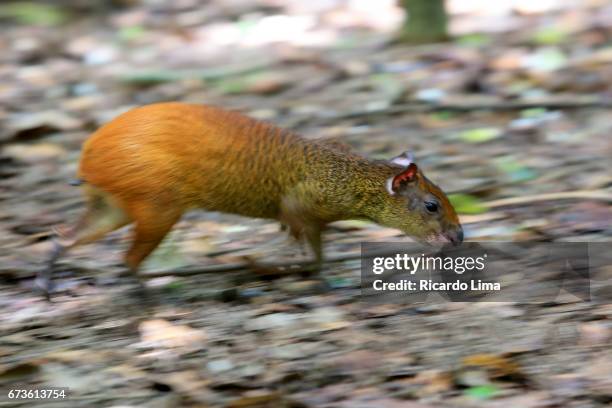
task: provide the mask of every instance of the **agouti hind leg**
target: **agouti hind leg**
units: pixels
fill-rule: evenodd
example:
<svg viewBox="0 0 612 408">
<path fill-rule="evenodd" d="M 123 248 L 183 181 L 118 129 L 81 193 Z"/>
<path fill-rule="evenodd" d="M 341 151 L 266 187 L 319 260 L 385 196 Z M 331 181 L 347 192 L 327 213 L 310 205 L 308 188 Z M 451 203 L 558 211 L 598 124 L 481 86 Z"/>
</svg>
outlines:
<svg viewBox="0 0 612 408">
<path fill-rule="evenodd" d="M 177 210 L 171 211 L 171 205 L 161 206 L 145 203 L 139 203 L 132 206 L 129 210 L 130 216 L 134 219 L 135 223 L 132 243 L 125 257 L 125 261 L 132 276 L 140 282 L 141 289 L 144 289 L 144 283 L 141 276 L 137 273 L 142 262 L 150 253 L 154 251 L 179 219 L 182 213 Z"/>
<path fill-rule="evenodd" d="M 52 291 L 52 278 L 54 266 L 57 260 L 71 248 L 75 246 L 92 242 L 111 232 L 124 226 L 131 222 L 130 218 L 119 206 L 115 204 L 110 196 L 103 192 L 91 186 L 86 186 L 84 191 L 87 198 L 87 206 L 86 211 L 75 225 L 68 230 L 59 232 L 59 239 L 55 238 L 53 241 L 53 248 L 47 260 L 45 268 L 38 273 L 35 283 L 36 287 L 41 290 L 47 299 L 50 299 L 50 294 Z"/>
</svg>

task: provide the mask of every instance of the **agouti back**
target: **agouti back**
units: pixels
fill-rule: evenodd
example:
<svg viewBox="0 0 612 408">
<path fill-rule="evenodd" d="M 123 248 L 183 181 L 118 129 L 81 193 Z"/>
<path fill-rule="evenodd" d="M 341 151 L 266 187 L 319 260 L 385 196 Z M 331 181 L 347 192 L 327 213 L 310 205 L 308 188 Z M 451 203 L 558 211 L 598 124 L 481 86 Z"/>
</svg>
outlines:
<svg viewBox="0 0 612 408">
<path fill-rule="evenodd" d="M 107 233 L 134 222 L 134 239 L 125 259 L 131 271 L 136 272 L 142 261 L 156 248 L 184 212 L 196 208 L 261 218 L 276 219 L 288 227 L 294 236 L 308 240 L 319 264 L 322 260 L 321 232 L 329 222 L 346 219 L 366 219 L 385 226 L 396 228 L 420 241 L 461 243 L 463 235 L 457 215 L 444 193 L 424 176 L 405 153 L 389 161 L 371 160 L 330 143 L 308 140 L 290 132 L 240 114 L 209 106 L 180 103 L 159 103 L 130 110 L 99 129 L 84 143 L 78 176 L 87 201 L 87 211 L 75 226 L 63 234 L 54 251 L 48 272 L 41 274 L 39 283 L 47 288 L 53 262 L 68 248 L 96 240 Z"/>
</svg>

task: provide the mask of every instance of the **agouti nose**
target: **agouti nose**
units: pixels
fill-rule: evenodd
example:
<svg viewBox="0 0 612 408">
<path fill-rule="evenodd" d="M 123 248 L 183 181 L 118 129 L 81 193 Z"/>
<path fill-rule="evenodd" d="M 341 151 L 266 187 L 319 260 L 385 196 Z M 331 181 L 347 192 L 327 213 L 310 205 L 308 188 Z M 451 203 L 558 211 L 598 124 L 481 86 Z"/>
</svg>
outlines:
<svg viewBox="0 0 612 408">
<path fill-rule="evenodd" d="M 461 244 L 463 242 L 464 236 L 463 230 L 460 226 L 454 231 L 449 231 L 448 236 L 453 245 L 457 246 Z"/>
</svg>

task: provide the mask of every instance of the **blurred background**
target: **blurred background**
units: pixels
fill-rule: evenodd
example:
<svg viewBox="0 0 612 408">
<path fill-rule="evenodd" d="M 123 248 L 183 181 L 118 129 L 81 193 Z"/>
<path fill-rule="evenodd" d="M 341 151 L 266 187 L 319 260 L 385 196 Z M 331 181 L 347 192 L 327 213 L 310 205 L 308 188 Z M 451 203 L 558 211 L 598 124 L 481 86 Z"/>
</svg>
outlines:
<svg viewBox="0 0 612 408">
<path fill-rule="evenodd" d="M 388 158 L 410 149 L 426 174 L 448 192 L 461 217 L 469 241 L 609 241 L 612 233 L 611 117 L 612 55 L 612 2 L 604 0 L 375 0 L 66 0 L 0 2 L 0 388 L 25 384 L 70 387 L 79 398 L 64 406 L 229 407 L 604 407 L 612 403 L 611 305 L 566 299 L 539 305 L 511 304 L 363 305 L 359 298 L 359 244 L 364 241 L 406 240 L 398 232 L 359 221 L 335 223 L 326 236 L 326 255 L 345 259 L 328 265 L 323 273 L 328 289 L 317 280 L 291 276 L 264 282 L 243 268 L 223 273 L 220 266 L 252 259 L 288 263 L 303 256 L 300 247 L 280 233 L 277 223 L 202 212 L 189 213 L 145 264 L 159 303 L 152 312 L 138 303 L 119 276 L 129 235 L 126 229 L 72 252 L 58 264 L 58 297 L 49 305 L 31 292 L 31 281 L 50 248 L 50 228 L 73 221 L 83 208 L 79 189 L 67 184 L 75 175 L 82 141 L 94 130 L 126 110 L 142 104 L 174 100 L 220 105 L 289 128 L 309 138 L 335 138 L 372 157 Z M 600 270 L 600 283 L 612 277 L 610 267 Z"/>
</svg>

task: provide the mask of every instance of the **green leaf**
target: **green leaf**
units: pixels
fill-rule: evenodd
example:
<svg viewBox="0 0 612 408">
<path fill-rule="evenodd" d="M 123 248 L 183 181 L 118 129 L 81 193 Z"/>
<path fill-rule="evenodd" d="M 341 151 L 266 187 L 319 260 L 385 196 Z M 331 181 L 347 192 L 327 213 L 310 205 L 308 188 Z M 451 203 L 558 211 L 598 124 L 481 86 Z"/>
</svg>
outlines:
<svg viewBox="0 0 612 408">
<path fill-rule="evenodd" d="M 356 283 L 351 280 L 351 279 L 343 277 L 330 277 L 325 279 L 326 283 L 328 284 L 330 288 L 335 289 L 347 288 L 352 286 Z"/>
<path fill-rule="evenodd" d="M 483 400 L 490 399 L 498 393 L 498 388 L 491 384 L 486 385 L 471 387 L 465 390 L 465 394 L 469 396 L 474 398 Z"/>
<path fill-rule="evenodd" d="M 222 93 L 227 94 L 237 94 L 244 93 L 248 89 L 249 85 L 249 81 L 245 78 L 239 78 L 235 79 L 221 80 L 216 86 Z"/>
<path fill-rule="evenodd" d="M 151 85 L 161 83 L 191 79 L 206 81 L 221 81 L 225 79 L 247 76 L 262 72 L 270 64 L 268 60 L 257 60 L 247 64 L 243 62 L 235 65 L 225 65 L 222 67 L 217 67 L 202 69 L 167 69 L 162 67 L 142 70 L 135 70 L 120 76 L 120 79 L 124 82 L 136 85 Z"/>
<path fill-rule="evenodd" d="M 449 199 L 453 205 L 457 213 L 464 214 L 480 214 L 486 212 L 488 209 L 478 198 L 471 195 L 465 194 L 449 194 Z"/>
<path fill-rule="evenodd" d="M 557 47 L 547 47 L 537 50 L 535 53 L 531 54 L 527 60 L 527 64 L 528 68 L 540 71 L 554 71 L 565 67 L 568 63 L 568 58 L 564 52 Z"/>
<path fill-rule="evenodd" d="M 519 182 L 531 180 L 537 178 L 538 175 L 536 171 L 516 161 L 516 159 L 510 156 L 506 156 L 495 160 L 496 165 L 498 169 L 505 173 L 512 182 Z"/>
<path fill-rule="evenodd" d="M 520 112 L 520 116 L 523 118 L 537 118 L 542 116 L 548 112 L 546 108 L 541 108 L 537 107 L 539 108 L 533 108 L 525 109 Z"/>
<path fill-rule="evenodd" d="M 373 85 L 380 90 L 387 96 L 393 99 L 397 97 L 402 94 L 405 88 L 395 75 L 385 73 L 383 74 L 377 74 L 371 75 L 371 80 Z"/>
<path fill-rule="evenodd" d="M 558 45 L 564 43 L 567 39 L 568 35 L 566 31 L 556 26 L 550 26 L 542 29 L 536 32 L 533 37 L 534 42 L 539 45 Z"/>
<path fill-rule="evenodd" d="M 121 77 L 121 80 L 130 84 L 144 86 L 176 81 L 182 79 L 182 74 L 178 72 L 169 70 L 160 69 L 158 70 L 153 70 L 137 71 L 126 74 Z"/>
<path fill-rule="evenodd" d="M 334 47 L 341 50 L 348 50 L 353 49 L 361 45 L 359 40 L 357 38 L 346 36 L 340 36 L 339 40 L 334 44 Z"/>
<path fill-rule="evenodd" d="M 432 113 L 431 116 L 434 120 L 443 121 L 451 120 L 457 117 L 457 114 L 454 112 L 446 110 L 442 110 L 442 111 Z"/>
<path fill-rule="evenodd" d="M 491 37 L 485 34 L 479 33 L 473 33 L 475 34 L 470 34 L 462 36 L 456 41 L 460 45 L 470 47 L 478 47 L 487 45 L 491 43 Z"/>
<path fill-rule="evenodd" d="M 173 281 L 164 286 L 164 290 L 170 293 L 182 293 L 184 292 L 186 287 L 184 282 L 180 281 Z"/>
<path fill-rule="evenodd" d="M 145 33 L 145 29 L 141 26 L 135 25 L 137 26 L 124 27 L 120 29 L 119 34 L 119 38 L 123 41 L 129 41 L 136 40 L 142 37 Z"/>
<path fill-rule="evenodd" d="M 501 129 L 489 127 L 491 128 L 478 128 L 464 131 L 459 134 L 460 139 L 466 142 L 471 143 L 481 143 L 489 141 L 498 138 L 502 135 Z"/>
<path fill-rule="evenodd" d="M 237 23 L 237 26 L 242 35 L 246 35 L 257 25 L 257 21 L 254 19 L 244 19 L 246 20 L 242 20 Z"/>
<path fill-rule="evenodd" d="M 50 26 L 56 26 L 62 24 L 67 20 L 68 16 L 65 10 L 60 7 L 52 5 L 29 2 L 16 2 L 0 5 L 0 18 L 5 18 L 12 19 L 21 24 L 27 25 Z"/>
</svg>

